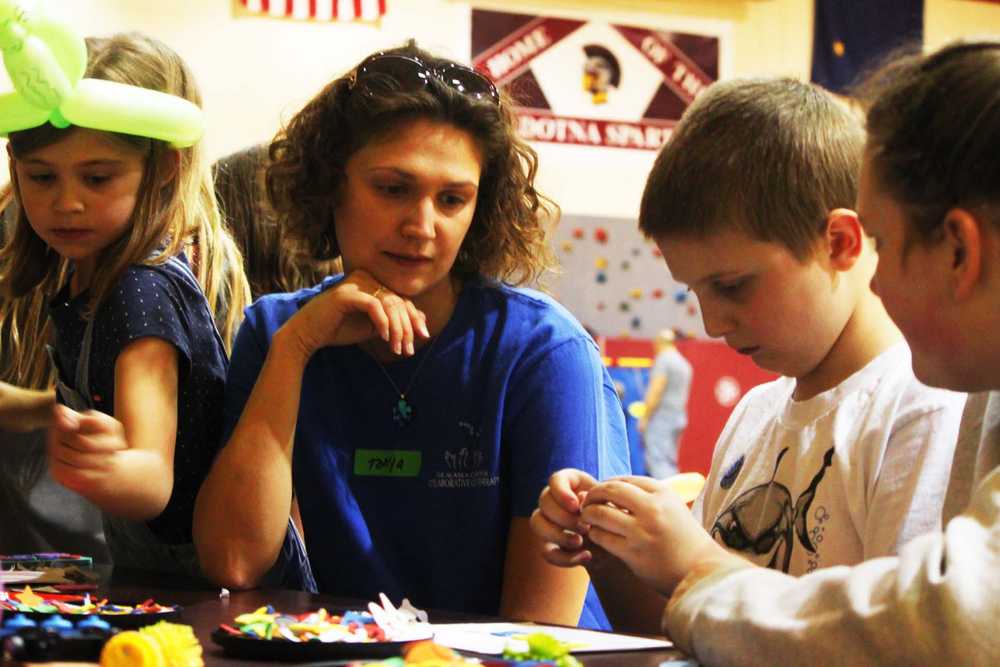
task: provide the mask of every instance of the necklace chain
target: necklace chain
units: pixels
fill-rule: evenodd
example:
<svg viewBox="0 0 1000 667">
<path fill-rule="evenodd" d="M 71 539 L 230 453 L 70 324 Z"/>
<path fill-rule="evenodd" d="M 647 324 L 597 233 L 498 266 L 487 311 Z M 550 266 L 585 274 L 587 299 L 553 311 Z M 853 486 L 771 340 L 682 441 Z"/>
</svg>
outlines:
<svg viewBox="0 0 1000 667">
<path fill-rule="evenodd" d="M 422 358 L 410 378 L 404 390 L 400 389 L 381 362 L 369 353 L 369 355 L 399 397 L 393 409 L 393 419 L 400 428 L 407 426 L 414 420 L 413 406 L 407 401 L 406 396 L 414 386 L 425 363 L 430 356 L 439 336 L 435 336 L 426 347 Z"/>
</svg>

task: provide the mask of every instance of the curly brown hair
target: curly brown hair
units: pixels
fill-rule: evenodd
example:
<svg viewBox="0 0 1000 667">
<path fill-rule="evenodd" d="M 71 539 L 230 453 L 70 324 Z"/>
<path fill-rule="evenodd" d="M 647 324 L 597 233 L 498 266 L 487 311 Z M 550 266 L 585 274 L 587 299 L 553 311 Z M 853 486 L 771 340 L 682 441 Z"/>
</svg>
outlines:
<svg viewBox="0 0 1000 667">
<path fill-rule="evenodd" d="M 548 230 L 558 217 L 558 207 L 534 188 L 538 159 L 535 151 L 518 137 L 511 99 L 501 93 L 499 104 L 493 99 L 479 99 L 455 89 L 436 76 L 428 77 L 426 85 L 417 91 L 406 90 L 388 76 L 359 94 L 353 85 L 357 68 L 330 83 L 296 114 L 270 145 L 266 187 L 272 206 L 291 235 L 302 240 L 317 261 L 339 256 L 334 214 L 345 178 L 345 166 L 352 155 L 370 142 L 382 138 L 400 124 L 420 118 L 448 123 L 472 135 L 485 156 L 474 217 L 452 269 L 456 274 L 479 274 L 515 285 L 533 282 L 556 263 L 547 242 Z M 436 57 L 410 43 L 381 53 L 415 59 L 432 71 L 458 64 Z"/>
</svg>

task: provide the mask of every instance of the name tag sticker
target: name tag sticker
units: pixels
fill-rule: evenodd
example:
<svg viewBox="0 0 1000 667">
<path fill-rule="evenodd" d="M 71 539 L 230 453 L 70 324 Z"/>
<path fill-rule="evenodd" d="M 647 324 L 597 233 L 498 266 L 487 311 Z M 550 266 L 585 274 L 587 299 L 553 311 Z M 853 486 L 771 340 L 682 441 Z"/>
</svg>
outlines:
<svg viewBox="0 0 1000 667">
<path fill-rule="evenodd" d="M 355 454 L 354 467 L 354 476 L 399 477 L 416 477 L 420 474 L 421 462 L 421 451 L 357 449 Z"/>
</svg>

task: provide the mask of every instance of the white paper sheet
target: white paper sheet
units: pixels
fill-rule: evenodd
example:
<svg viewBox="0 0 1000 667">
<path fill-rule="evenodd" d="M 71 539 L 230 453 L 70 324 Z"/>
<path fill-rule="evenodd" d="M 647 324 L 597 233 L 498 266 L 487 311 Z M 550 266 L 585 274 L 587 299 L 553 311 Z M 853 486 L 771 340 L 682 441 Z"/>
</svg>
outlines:
<svg viewBox="0 0 1000 667">
<path fill-rule="evenodd" d="M 673 644 L 668 641 L 635 636 L 556 626 L 501 622 L 489 623 L 433 624 L 434 641 L 455 649 L 487 654 L 500 654 L 508 644 L 514 651 L 527 651 L 527 644 L 520 637 L 540 631 L 575 646 L 571 651 L 577 653 L 643 650 L 671 648 Z"/>
<path fill-rule="evenodd" d="M 45 571 L 20 570 L 0 570 L 0 582 L 7 585 L 30 582 L 37 580 L 45 574 Z"/>
</svg>

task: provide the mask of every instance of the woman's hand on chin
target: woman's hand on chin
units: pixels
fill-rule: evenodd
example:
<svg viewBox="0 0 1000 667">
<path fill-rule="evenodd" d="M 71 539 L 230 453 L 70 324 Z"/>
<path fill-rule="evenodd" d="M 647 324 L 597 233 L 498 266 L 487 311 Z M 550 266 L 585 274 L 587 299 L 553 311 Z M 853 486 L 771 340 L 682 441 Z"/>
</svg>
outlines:
<svg viewBox="0 0 1000 667">
<path fill-rule="evenodd" d="M 358 269 L 350 273 L 340 283 L 316 296 L 286 324 L 303 351 L 309 356 L 322 347 L 357 344 L 373 339 L 383 339 L 395 355 L 413 355 L 415 336 L 429 338 L 425 315 L 409 300 L 395 293 L 380 283 L 366 271 Z"/>
</svg>

